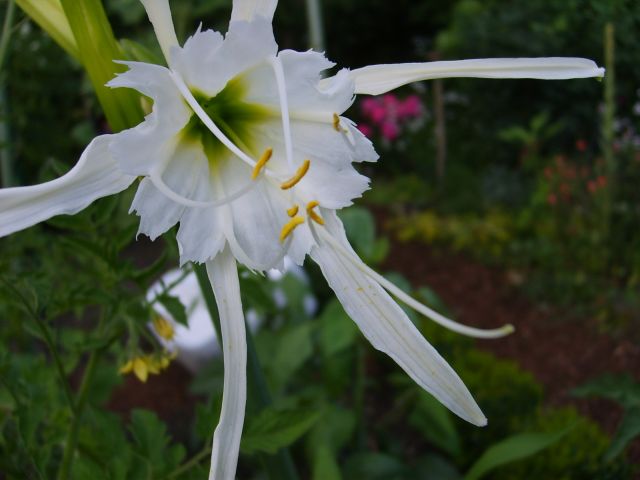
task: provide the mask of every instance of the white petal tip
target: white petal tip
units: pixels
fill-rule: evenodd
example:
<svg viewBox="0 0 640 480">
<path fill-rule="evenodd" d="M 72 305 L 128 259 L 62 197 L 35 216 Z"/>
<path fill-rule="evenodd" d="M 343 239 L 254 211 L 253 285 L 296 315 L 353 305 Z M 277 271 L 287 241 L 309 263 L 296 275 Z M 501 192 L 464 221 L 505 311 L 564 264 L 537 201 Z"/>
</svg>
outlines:
<svg viewBox="0 0 640 480">
<path fill-rule="evenodd" d="M 485 427 L 488 423 L 487 419 L 483 414 L 482 416 L 478 416 L 472 423 L 477 426 L 480 427 Z"/>
<path fill-rule="evenodd" d="M 502 330 L 502 336 L 506 336 L 511 334 L 515 332 L 515 327 L 511 324 L 507 324 L 500 328 L 501 332 Z"/>
</svg>

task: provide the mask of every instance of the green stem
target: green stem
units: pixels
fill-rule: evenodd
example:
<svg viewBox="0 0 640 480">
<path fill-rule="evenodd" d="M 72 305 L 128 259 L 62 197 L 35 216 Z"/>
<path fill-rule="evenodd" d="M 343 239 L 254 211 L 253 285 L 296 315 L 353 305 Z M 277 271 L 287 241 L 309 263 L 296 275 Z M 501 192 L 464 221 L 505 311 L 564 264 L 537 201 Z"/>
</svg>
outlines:
<svg viewBox="0 0 640 480">
<path fill-rule="evenodd" d="M 211 445 L 207 444 L 202 450 L 195 455 L 180 466 L 170 473 L 165 477 L 166 480 L 170 480 L 178 477 L 189 470 L 197 465 L 206 458 L 208 458 L 211 454 Z"/>
<path fill-rule="evenodd" d="M 21 302 L 28 313 L 34 320 L 52 357 L 70 409 L 75 415 L 75 406 L 70 388 L 67 381 L 67 376 L 65 372 L 55 344 L 46 324 L 39 314 L 21 292 L 21 291 L 8 281 L 3 279 L 2 282 L 8 290 L 10 290 Z"/>
<path fill-rule="evenodd" d="M 11 34 L 11 30 L 15 14 L 15 4 L 14 0 L 9 0 L 6 12 L 1 36 L 0 37 L 0 72 L 3 71 L 4 65 L 7 55 L 8 47 Z"/>
<path fill-rule="evenodd" d="M 97 365 L 102 353 L 108 347 L 102 347 L 92 351 L 89 358 L 76 398 L 75 407 L 75 414 L 73 418 L 71 427 L 68 433 L 60 469 L 58 473 L 58 480 L 67 480 L 71 478 L 70 476 L 77 444 L 82 415 L 87 402 L 89 391 L 89 387 L 92 382 L 96 369 Z M 97 329 L 100 333 L 105 317 L 102 313 Z"/>
<path fill-rule="evenodd" d="M 206 266 L 203 264 L 194 264 L 194 270 L 209 313 L 216 333 L 218 344 L 222 348 L 221 338 L 222 338 L 220 322 L 215 297 L 212 290 L 206 270 Z"/>
<path fill-rule="evenodd" d="M 358 428 L 356 441 L 357 443 L 357 448 L 361 451 L 365 451 L 366 447 L 366 436 L 364 412 L 365 384 L 366 380 L 365 355 L 365 349 L 361 341 L 358 341 L 356 347 L 356 376 L 354 384 L 354 401 Z"/>
<path fill-rule="evenodd" d="M 257 403 L 261 409 L 265 408 L 270 405 L 272 401 L 267 382 L 261 367 L 251 331 L 247 326 L 246 333 L 248 364 L 248 381 L 253 390 L 257 393 Z M 263 455 L 262 459 L 266 467 L 269 478 L 276 480 L 299 480 L 289 449 L 280 449 L 275 455 Z M 212 289 L 207 274 L 205 265 L 196 264 L 194 269 L 206 304 L 220 343 L 222 338 L 217 307 Z"/>
<path fill-rule="evenodd" d="M 308 27 L 310 39 L 310 48 L 321 53 L 325 51 L 325 45 L 322 12 L 320 2 L 320 0 L 306 0 L 306 7 Z"/>
<path fill-rule="evenodd" d="M 608 238 L 611 227 L 611 219 L 614 193 L 615 189 L 615 178 L 616 170 L 615 157 L 613 145 L 614 141 L 615 101 L 615 31 L 614 26 L 610 21 L 605 25 L 604 32 L 604 52 L 606 72 L 604 79 L 604 108 L 602 126 L 602 147 L 605 164 L 605 173 L 608 182 L 604 199 L 604 220 L 603 224 L 605 231 L 604 239 Z"/>
<path fill-rule="evenodd" d="M 11 30 L 15 14 L 15 5 L 14 0 L 9 0 L 6 12 L 1 36 L 0 37 L 0 176 L 2 180 L 2 187 L 6 188 L 14 184 L 13 157 L 11 150 L 11 140 L 9 124 L 9 113 L 5 82 L 6 76 L 4 71 L 11 33 Z"/>
<path fill-rule="evenodd" d="M 54 342 L 48 327 L 36 312 L 33 312 L 32 315 L 39 329 L 53 359 L 61 383 L 70 409 L 75 416 L 77 414 L 71 390 L 68 383 L 66 373 Z"/>
</svg>

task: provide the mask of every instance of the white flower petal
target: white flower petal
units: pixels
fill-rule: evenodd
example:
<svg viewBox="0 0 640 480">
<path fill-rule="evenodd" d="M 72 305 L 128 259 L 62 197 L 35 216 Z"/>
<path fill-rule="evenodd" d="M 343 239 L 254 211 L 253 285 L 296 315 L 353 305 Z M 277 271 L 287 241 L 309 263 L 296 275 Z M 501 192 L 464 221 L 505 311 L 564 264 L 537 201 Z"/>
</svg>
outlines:
<svg viewBox="0 0 640 480">
<path fill-rule="evenodd" d="M 166 68 L 160 66 L 138 62 L 122 62 L 131 68 L 109 82 L 108 86 L 134 88 L 154 101 L 152 112 L 137 126 L 121 132 L 114 136 L 110 146 L 112 155 L 118 162 L 123 172 L 131 175 L 146 176 L 160 164 L 166 163 L 173 152 L 176 142 L 175 136 L 187 123 L 192 114 Z"/>
<path fill-rule="evenodd" d="M 417 383 L 457 415 L 473 424 L 481 426 L 486 424 L 486 419 L 462 381 L 449 365 L 425 339 L 406 315 L 381 286 L 362 273 L 353 263 L 360 261 L 347 242 L 342 225 L 335 216 L 324 211 L 326 226 L 331 234 L 349 251 L 353 253 L 353 261 L 349 262 L 337 251 L 328 244 L 322 242 L 312 249 L 311 256 L 317 262 L 329 284 L 347 312 L 375 348 L 387 354 Z"/>
<path fill-rule="evenodd" d="M 196 32 L 187 43 L 183 49 L 174 49 L 172 54 L 175 59 L 176 68 L 187 75 L 185 79 L 189 85 L 210 96 L 214 96 L 223 89 L 227 82 L 243 72 L 265 61 L 266 58 L 273 56 L 277 53 L 277 45 L 274 38 L 272 26 L 270 22 L 261 17 L 256 17 L 252 22 L 240 21 L 231 22 L 229 30 L 220 44 L 218 34 L 212 31 Z M 207 42 L 210 50 L 203 56 Z"/>
<path fill-rule="evenodd" d="M 294 168 L 298 168 L 305 159 L 309 159 L 311 163 L 307 174 L 296 186 L 296 193 L 307 202 L 314 200 L 319 201 L 322 206 L 329 208 L 341 208 L 352 204 L 352 200 L 361 196 L 369 187 L 369 179 L 356 171 L 351 162 L 356 161 L 355 155 L 358 153 L 343 133 L 336 131 L 331 124 L 295 121 L 291 125 L 293 148 Z M 279 172 L 290 172 L 284 154 L 285 147 L 282 138 L 282 126 L 276 119 L 256 126 L 254 132 L 257 143 L 265 148 L 272 147 L 274 152 L 269 166 Z"/>
<path fill-rule="evenodd" d="M 283 244 L 278 240 L 282 226 L 290 220 L 286 213 L 286 209 L 292 206 L 285 203 L 284 195 L 280 192 L 278 187 L 265 181 L 255 180 L 261 182 L 254 189 L 231 203 L 219 208 L 226 219 L 223 223 L 226 238 L 236 258 L 249 268 L 256 270 L 265 270 L 269 268 L 277 268 L 283 257 Z M 220 179 L 220 184 L 213 185 L 218 195 L 223 196 L 240 188 L 251 178 L 251 169 L 243 163 L 234 158 L 229 158 L 219 167 Z"/>
<path fill-rule="evenodd" d="M 514 58 L 480 59 L 418 63 L 388 64 L 368 66 L 351 71 L 350 75 L 355 83 L 355 94 L 362 94 L 379 95 L 404 85 L 419 81 L 440 78 L 465 77 L 490 78 L 494 79 L 507 78 L 517 79 L 524 78 L 556 80 L 576 78 L 599 77 L 604 76 L 604 69 L 598 67 L 593 61 L 581 58 L 548 57 L 550 58 Z"/>
<path fill-rule="evenodd" d="M 140 0 L 146 10 L 148 17 L 154 28 L 155 33 L 160 46 L 166 59 L 168 64 L 171 64 L 170 52 L 173 47 L 178 45 L 168 0 Z"/>
<path fill-rule="evenodd" d="M 214 434 L 211 458 L 210 480 L 234 480 L 245 413 L 246 395 L 246 335 L 236 262 L 229 249 L 225 249 L 205 265 L 215 296 L 219 314 L 221 328 L 224 363 L 224 373 L 223 398 L 220 419 Z"/>
<path fill-rule="evenodd" d="M 212 193 L 210 187 L 208 161 L 199 143 L 179 142 L 171 155 L 171 159 L 162 175 L 164 183 L 173 191 L 184 197 L 197 201 L 206 201 L 212 199 Z M 168 198 L 154 186 L 150 178 L 145 178 L 141 183 L 133 200 L 130 211 L 135 212 L 141 217 L 140 222 L 139 232 L 148 236 L 153 240 L 177 223 L 185 212 L 186 207 Z"/>
<path fill-rule="evenodd" d="M 154 108 L 161 111 L 162 116 L 158 121 L 166 123 L 173 123 L 177 118 L 188 117 L 190 113 L 184 102 L 180 93 L 170 75 L 170 71 L 162 66 L 142 62 L 121 61 L 116 62 L 126 66 L 130 69 L 119 74 L 106 85 L 113 88 L 133 88 L 154 101 Z"/>
<path fill-rule="evenodd" d="M 322 72 L 336 65 L 325 58 L 324 54 L 312 51 L 300 52 L 289 50 L 283 50 L 278 53 L 286 80 L 286 90 L 291 119 L 298 119 L 325 122 L 331 124 L 334 113 L 341 114 L 353 103 L 354 95 L 354 85 L 347 70 L 342 70 L 329 81 L 321 83 Z M 246 101 L 269 106 L 279 111 L 280 106 L 275 78 L 272 68 L 268 65 L 261 65 L 243 76 L 249 86 Z"/>
<path fill-rule="evenodd" d="M 238 21 L 252 21 L 256 16 L 260 16 L 271 22 L 277 5 L 277 0 L 233 0 L 233 5 L 231 17 L 231 22 Z"/>
<path fill-rule="evenodd" d="M 205 85 L 210 82 L 209 77 L 218 74 L 208 67 L 214 59 L 223 42 L 223 36 L 218 32 L 211 30 L 202 31 L 199 29 L 190 37 L 189 37 L 182 48 L 173 48 L 172 53 L 173 63 L 172 68 L 180 72 L 187 84 L 195 86 L 200 85 Z"/>
<path fill-rule="evenodd" d="M 94 139 L 83 152 L 77 164 L 64 176 L 39 185 L 0 189 L 0 237 L 26 228 L 59 214 L 74 214 L 84 209 L 96 199 L 117 193 L 125 189 L 134 181 L 135 177 L 123 174 L 109 152 L 108 146 L 114 135 L 102 135 Z"/>
</svg>

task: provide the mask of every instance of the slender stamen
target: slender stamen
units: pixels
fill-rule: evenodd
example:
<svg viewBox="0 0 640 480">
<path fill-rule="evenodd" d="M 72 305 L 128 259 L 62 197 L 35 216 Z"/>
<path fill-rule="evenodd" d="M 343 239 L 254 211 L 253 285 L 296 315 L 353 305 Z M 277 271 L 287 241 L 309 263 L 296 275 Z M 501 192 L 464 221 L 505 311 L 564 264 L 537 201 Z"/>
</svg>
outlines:
<svg viewBox="0 0 640 480">
<path fill-rule="evenodd" d="M 293 177 L 286 181 L 281 184 L 281 189 L 286 190 L 291 188 L 297 184 L 305 176 L 309 169 L 310 165 L 310 160 L 305 159 L 303 163 L 296 172 Z"/>
<path fill-rule="evenodd" d="M 290 217 L 294 217 L 298 213 L 299 209 L 298 205 L 294 205 L 294 206 L 286 210 L 288 216 Z"/>
<path fill-rule="evenodd" d="M 283 226 L 280 235 L 280 242 L 282 242 L 292 233 L 295 228 L 304 223 L 304 218 L 301 216 L 295 216 L 288 222 Z"/>
<path fill-rule="evenodd" d="M 252 180 L 256 180 L 263 168 L 270 159 L 273 152 L 273 148 L 267 148 L 259 159 L 254 168 L 251 176 Z"/>
<path fill-rule="evenodd" d="M 253 272 L 267 271 L 273 268 L 277 268 L 284 258 L 289 249 L 291 242 L 291 238 L 286 239 L 274 259 L 265 263 L 258 263 L 248 255 L 238 241 L 235 235 L 232 217 L 233 213 L 231 205 L 227 203 L 227 208 L 224 208 L 220 211 L 224 218 L 223 225 L 224 234 L 234 254 L 238 261 L 246 266 Z M 219 176 L 213 176 L 215 188 L 225 195 L 225 186 Z M 250 182 L 251 185 L 258 185 L 258 182 Z"/>
<path fill-rule="evenodd" d="M 349 252 L 328 232 L 324 229 L 317 230 L 310 224 L 309 224 L 317 242 L 318 238 L 318 233 L 325 240 L 349 261 L 360 270 L 398 299 L 410 307 L 444 327 L 461 334 L 477 338 L 499 338 L 514 332 L 514 327 L 510 324 L 508 324 L 496 329 L 483 329 L 467 326 L 454 321 L 442 315 L 414 299 L 392 283 L 374 271 L 356 257 L 354 253 Z"/>
<path fill-rule="evenodd" d="M 319 202 L 317 201 L 312 201 L 307 204 L 306 208 L 307 216 L 320 225 L 324 225 L 324 219 L 317 214 L 314 210 L 315 207 L 319 206 Z"/>
<path fill-rule="evenodd" d="M 244 152 L 229 139 L 216 125 L 200 105 L 191 92 L 180 75 L 176 71 L 171 71 L 170 75 L 176 86 L 187 103 L 202 122 L 213 134 L 220 142 L 239 158 L 250 166 L 255 167 L 257 162 Z M 275 176 L 272 172 L 266 171 L 265 174 L 271 177 Z"/>
<path fill-rule="evenodd" d="M 179 194 L 173 190 L 166 184 L 162 178 L 162 172 L 159 170 L 150 173 L 149 178 L 156 188 L 169 199 L 187 207 L 201 208 L 212 207 L 218 207 L 229 203 L 243 196 L 253 189 L 257 184 L 257 182 L 250 182 L 235 192 L 229 195 L 213 201 L 198 201 L 187 198 Z"/>
<path fill-rule="evenodd" d="M 286 84 L 284 72 L 280 58 L 276 56 L 271 58 L 271 65 L 274 71 L 278 91 L 283 129 L 283 133 L 287 162 L 290 168 L 293 168 L 293 152 L 288 102 L 286 88 Z"/>
</svg>

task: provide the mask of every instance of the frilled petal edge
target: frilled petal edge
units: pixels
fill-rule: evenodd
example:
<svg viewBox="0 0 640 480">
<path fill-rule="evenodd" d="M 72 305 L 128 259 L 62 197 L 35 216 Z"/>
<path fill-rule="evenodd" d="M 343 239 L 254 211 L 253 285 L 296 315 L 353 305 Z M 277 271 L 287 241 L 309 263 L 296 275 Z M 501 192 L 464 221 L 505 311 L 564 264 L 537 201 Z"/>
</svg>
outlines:
<svg viewBox="0 0 640 480">
<path fill-rule="evenodd" d="M 77 213 L 99 198 L 117 193 L 126 189 L 137 177 L 123 174 L 119 169 L 108 148 L 113 135 L 102 135 L 94 139 L 83 152 L 77 164 L 64 176 L 42 184 L 31 186 L 9 188 L 0 190 L 0 237 L 4 236 L 29 227 L 56 215 Z"/>
<path fill-rule="evenodd" d="M 311 256 L 320 267 L 325 277 L 347 313 L 374 347 L 390 356 L 412 379 L 458 416 L 476 425 L 482 426 L 486 424 L 486 419 L 461 379 L 438 353 L 424 338 L 404 312 L 383 289 L 380 285 L 361 272 L 353 262 L 361 262 L 348 244 L 342 226 L 335 216 L 325 215 L 325 221 L 330 233 L 349 251 L 354 253 L 352 261 L 348 261 L 330 245 L 321 241 L 311 250 Z"/>
<path fill-rule="evenodd" d="M 351 77 L 355 84 L 355 94 L 362 94 L 379 95 L 404 85 L 418 81 L 442 78 L 469 77 L 499 79 L 520 79 L 524 78 L 554 80 L 559 80 L 577 78 L 600 77 L 604 76 L 605 69 L 599 67 L 592 61 L 584 58 L 562 57 L 550 57 L 546 58 L 513 58 L 479 59 L 414 63 L 372 65 L 350 71 Z"/>
<path fill-rule="evenodd" d="M 246 336 L 236 261 L 227 246 L 224 250 L 206 264 L 208 276 L 213 289 L 220 317 L 224 366 L 223 399 L 219 423 L 214 432 L 209 480 L 234 480 L 245 413 L 246 395 Z"/>
</svg>

